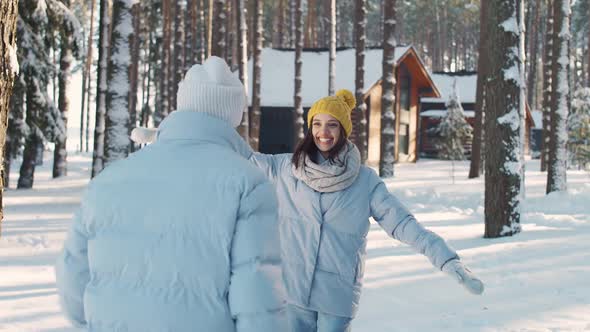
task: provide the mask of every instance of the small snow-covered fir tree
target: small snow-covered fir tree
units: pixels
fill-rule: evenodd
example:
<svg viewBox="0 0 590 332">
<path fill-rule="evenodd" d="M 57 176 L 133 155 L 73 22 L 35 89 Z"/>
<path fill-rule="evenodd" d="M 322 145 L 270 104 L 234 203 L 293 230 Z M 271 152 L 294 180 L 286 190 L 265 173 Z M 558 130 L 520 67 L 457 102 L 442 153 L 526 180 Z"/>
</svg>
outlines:
<svg viewBox="0 0 590 332">
<path fill-rule="evenodd" d="M 575 93 L 572 102 L 572 111 L 568 118 L 568 148 L 570 165 L 579 169 L 585 169 L 590 168 L 590 88 L 580 88 Z"/>
<path fill-rule="evenodd" d="M 442 119 L 439 125 L 435 128 L 435 132 L 440 135 L 440 139 L 436 144 L 438 151 L 438 155 L 440 158 L 452 161 L 451 176 L 454 184 L 454 160 L 465 160 L 465 154 L 464 145 L 465 141 L 472 138 L 472 128 L 465 119 L 465 115 L 458 96 L 456 86 L 456 79 L 455 79 L 450 97 L 446 104 L 447 110 L 446 114 Z"/>
<path fill-rule="evenodd" d="M 439 152 L 438 154 L 440 158 L 448 160 L 465 160 L 465 154 L 464 145 L 465 141 L 472 138 L 472 127 L 465 119 L 465 115 L 458 96 L 456 88 L 456 79 L 453 83 L 453 88 L 449 99 L 446 104 L 447 110 L 446 114 L 442 119 L 440 123 L 435 130 L 441 137 L 437 145 Z"/>
</svg>

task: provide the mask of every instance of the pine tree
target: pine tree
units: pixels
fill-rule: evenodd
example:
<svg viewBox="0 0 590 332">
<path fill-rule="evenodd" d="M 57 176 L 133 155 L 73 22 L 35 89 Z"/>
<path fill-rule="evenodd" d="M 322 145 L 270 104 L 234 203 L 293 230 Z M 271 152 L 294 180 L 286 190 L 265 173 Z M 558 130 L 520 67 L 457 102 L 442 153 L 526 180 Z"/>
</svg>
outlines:
<svg viewBox="0 0 590 332">
<path fill-rule="evenodd" d="M 570 164 L 580 169 L 588 169 L 590 166 L 590 88 L 579 88 L 576 92 L 572 101 L 572 111 L 569 115 L 568 120 L 568 148 Z"/>
<path fill-rule="evenodd" d="M 3 156 L 4 157 L 3 182 L 6 189 L 9 185 L 9 178 L 11 165 L 11 161 L 21 154 L 25 138 L 28 134 L 29 129 L 24 119 L 25 115 L 25 90 L 26 88 L 23 75 L 19 75 L 14 81 L 14 84 L 10 101 L 8 116 L 8 123 L 6 135 L 6 139 Z M 20 62 L 18 60 L 15 64 Z"/>
<path fill-rule="evenodd" d="M 366 113 L 367 107 L 364 101 L 363 95 L 365 90 L 364 83 L 365 47 L 366 43 L 366 0 L 355 0 L 355 49 L 356 59 L 355 68 L 355 95 L 357 104 L 352 114 L 353 124 L 353 131 L 352 140 L 358 148 L 361 154 L 361 158 L 362 164 L 367 160 L 367 126 Z"/>
<path fill-rule="evenodd" d="M 567 152 L 566 148 L 567 138 L 567 120 L 570 103 L 570 89 L 568 76 L 569 68 L 570 13 L 571 13 L 569 0 L 553 0 L 553 6 L 554 24 L 553 39 L 552 62 L 552 83 L 550 135 L 551 135 L 549 152 L 547 182 L 547 194 L 556 191 L 563 191 L 567 190 L 566 170 L 567 168 Z"/>
<path fill-rule="evenodd" d="M 250 134 L 250 142 L 253 149 L 258 151 L 259 147 L 260 121 L 261 113 L 261 102 L 260 98 L 261 90 L 261 71 L 262 69 L 261 56 L 263 44 L 263 5 L 258 1 L 254 1 L 254 31 L 255 31 L 253 43 L 254 48 L 253 61 L 253 85 L 251 109 L 249 116 L 250 122 L 250 126 L 249 130 Z"/>
<path fill-rule="evenodd" d="M 540 12 L 541 0 L 529 0 L 529 4 L 532 10 L 530 21 L 533 22 L 526 27 L 530 30 L 529 37 L 528 67 L 527 100 L 530 106 L 535 105 L 535 93 L 536 91 L 535 86 L 537 78 L 536 76 L 537 72 L 537 62 L 538 45 L 539 43 L 538 38 L 539 34 L 537 30 L 540 24 Z"/>
<path fill-rule="evenodd" d="M 130 67 L 131 57 L 131 52 L 130 47 L 133 36 L 133 19 L 132 8 L 133 0 L 113 0 L 111 35 L 110 40 L 108 70 L 107 69 L 108 84 L 108 89 L 106 101 L 105 129 L 104 146 L 104 167 L 117 160 L 127 157 L 130 145 L 129 135 L 130 131 L 129 122 Z"/>
<path fill-rule="evenodd" d="M 109 43 L 109 0 L 100 0 L 99 9 L 99 24 L 98 28 L 99 34 L 99 44 L 98 48 L 99 54 L 97 70 L 97 84 L 96 101 L 95 124 L 92 168 L 91 177 L 95 177 L 104 168 L 104 147 L 105 125 L 106 104 L 107 86 L 107 75 Z"/>
<path fill-rule="evenodd" d="M 3 32 L 0 37 L 0 151 L 4 151 L 4 144 L 6 136 L 6 126 L 8 118 L 9 106 L 12 90 L 13 82 L 19 71 L 18 63 L 16 57 L 16 38 L 17 4 L 18 0 L 3 0 L 0 4 L 0 17 L 3 27 Z M 0 182 L 0 226 L 3 219 L 3 192 L 4 184 Z M 5 171 L 3 168 L 0 181 L 3 181 Z M 0 165 L 4 164 L 0 161 Z"/>
<path fill-rule="evenodd" d="M 129 79 L 129 103 L 128 107 L 129 111 L 129 117 L 130 129 L 136 128 L 137 124 L 138 114 L 137 107 L 139 80 L 140 52 L 141 39 L 140 22 L 142 13 L 140 3 L 138 2 L 133 4 L 131 9 L 132 15 L 133 34 L 130 38 L 130 56 Z M 130 141 L 130 152 L 134 152 L 136 148 L 134 143 Z"/>
<path fill-rule="evenodd" d="M 387 1 L 384 5 L 383 41 L 382 82 L 381 115 L 381 133 L 379 175 L 383 178 L 389 178 L 394 176 L 395 146 L 395 121 L 394 104 L 395 96 L 394 91 L 395 83 L 395 43 L 395 0 Z"/>
<path fill-rule="evenodd" d="M 86 55 L 85 64 L 83 69 L 82 88 L 82 95 L 80 117 L 80 139 L 79 144 L 81 153 L 83 150 L 83 144 L 84 130 L 86 126 L 86 152 L 88 152 L 89 120 L 88 122 L 89 117 L 90 95 L 91 95 L 90 91 L 92 76 L 91 70 L 93 59 L 93 48 L 94 26 L 94 15 L 96 4 L 96 0 L 91 0 L 90 7 L 90 19 L 89 17 L 90 24 L 87 41 L 86 50 Z M 84 119 L 85 113 L 87 121 L 85 123 Z M 86 104 L 86 99 L 89 102 Z"/>
<path fill-rule="evenodd" d="M 304 138 L 304 124 L 301 92 L 302 86 L 302 60 L 303 38 L 303 12 L 301 0 L 294 0 L 294 21 L 295 51 L 294 70 L 295 68 L 294 85 L 294 132 L 295 136 L 294 139 L 296 143 Z"/>
<path fill-rule="evenodd" d="M 169 85 L 171 81 L 171 74 L 170 65 L 172 57 L 171 52 L 171 46 L 172 40 L 171 31 L 172 27 L 171 23 L 172 19 L 170 11 L 171 4 L 171 0 L 162 0 L 162 31 L 161 56 L 159 75 L 158 79 L 159 83 L 158 87 L 159 91 L 157 104 L 155 108 L 155 112 L 153 117 L 156 128 L 166 116 L 170 113 L 169 94 L 170 89 Z"/>
<path fill-rule="evenodd" d="M 239 73 L 240 79 L 246 89 L 246 93 L 248 93 L 248 42 L 247 38 L 248 34 L 246 18 L 247 16 L 247 8 L 244 4 L 245 0 L 234 0 L 234 6 L 236 10 L 238 26 L 238 40 L 239 44 L 238 48 L 239 68 Z M 249 143 L 249 126 L 250 126 L 247 106 L 243 113 L 243 117 L 238 130 L 244 140 Z"/>
<path fill-rule="evenodd" d="M 336 0 L 330 0 L 330 4 L 329 29 L 330 32 L 329 37 L 329 44 L 330 48 L 329 59 L 329 78 L 328 95 L 334 95 L 335 91 L 335 82 L 336 60 Z M 395 0 L 392 1 L 395 2 Z"/>
<path fill-rule="evenodd" d="M 486 155 L 485 170 L 485 237 L 492 237 L 509 236 L 520 232 L 521 198 L 521 181 L 522 175 L 520 130 L 524 130 L 521 125 L 521 66 L 521 45 L 520 22 L 522 22 L 522 13 L 519 0 L 494 0 L 489 2 L 489 13 L 486 24 L 489 41 L 491 46 L 488 51 L 489 69 L 485 98 L 486 111 L 485 124 Z"/>
<path fill-rule="evenodd" d="M 447 110 L 446 114 L 436 128 L 436 132 L 440 135 L 441 139 L 438 145 L 439 157 L 446 160 L 465 160 L 465 152 L 464 143 L 472 138 L 472 128 L 465 119 L 465 115 L 461 104 L 459 98 L 456 87 L 456 79 L 453 83 L 453 90 L 446 104 Z"/>
<path fill-rule="evenodd" d="M 553 0 L 546 0 L 546 20 L 544 40 L 545 39 L 543 55 L 543 85 L 542 118 L 542 135 L 540 165 L 541 171 L 546 171 L 549 157 L 550 133 L 552 86 L 553 32 Z"/>
<path fill-rule="evenodd" d="M 172 49 L 172 78 L 173 80 L 169 86 L 170 90 L 169 94 L 171 111 L 176 110 L 176 97 L 178 89 L 178 85 L 182 79 L 184 72 L 184 59 L 185 55 L 184 44 L 184 35 L 185 31 L 184 24 L 184 20 L 186 8 L 184 1 L 175 1 L 173 18 L 174 24 L 174 46 Z"/>
<path fill-rule="evenodd" d="M 21 70 L 25 78 L 26 92 L 26 121 L 30 130 L 26 140 L 17 188 L 29 188 L 33 187 L 35 167 L 42 158 L 44 141 L 55 142 L 65 140 L 66 128 L 61 114 L 47 94 L 46 88 L 54 70 L 52 60 L 48 56 L 49 52 L 47 38 L 53 38 L 56 28 L 64 28 L 76 32 L 81 31 L 80 24 L 72 12 L 60 2 L 53 0 L 44 0 L 45 6 L 39 6 L 38 0 L 30 0 L 19 3 L 19 19 L 17 27 L 19 50 L 22 54 Z M 73 36 L 74 50 L 81 49 L 81 37 L 78 33 Z"/>
<path fill-rule="evenodd" d="M 436 132 L 440 135 L 441 139 L 437 145 L 438 155 L 441 159 L 452 160 L 452 170 L 451 174 L 454 184 L 454 160 L 465 160 L 465 151 L 464 146 L 465 142 L 472 139 L 472 128 L 465 119 L 465 115 L 458 96 L 456 86 L 456 78 L 453 84 L 453 89 L 449 99 L 446 104 L 447 110 L 446 114 L 436 128 Z"/>
<path fill-rule="evenodd" d="M 72 25 L 65 25 L 60 32 L 60 58 L 58 78 L 59 93 L 58 106 L 61 116 L 61 120 L 64 124 L 64 128 L 67 128 L 67 116 L 69 109 L 68 89 L 70 85 L 72 61 L 73 51 L 72 53 L 73 43 L 73 37 L 74 33 Z M 55 178 L 67 175 L 67 134 L 59 137 L 55 143 L 53 169 L 52 176 Z M 71 5 L 69 0 L 61 0 L 65 7 L 70 8 Z"/>
<path fill-rule="evenodd" d="M 483 167 L 482 153 L 483 141 L 483 120 L 485 112 L 485 92 L 487 76 L 487 70 L 488 62 L 487 58 L 489 45 L 488 44 L 486 20 L 487 15 L 488 1 L 482 1 L 480 5 L 480 22 L 479 43 L 478 47 L 479 51 L 477 66 L 477 78 L 475 114 L 474 133 L 472 145 L 472 151 L 470 163 L 470 170 L 468 178 L 478 178 Z"/>
</svg>

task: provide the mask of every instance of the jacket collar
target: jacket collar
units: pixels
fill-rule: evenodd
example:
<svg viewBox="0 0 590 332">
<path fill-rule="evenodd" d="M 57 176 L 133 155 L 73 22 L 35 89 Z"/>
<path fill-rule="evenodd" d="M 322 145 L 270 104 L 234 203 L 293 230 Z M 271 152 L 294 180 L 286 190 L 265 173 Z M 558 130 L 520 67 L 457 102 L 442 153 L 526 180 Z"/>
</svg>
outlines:
<svg viewBox="0 0 590 332">
<path fill-rule="evenodd" d="M 163 120 L 158 129 L 158 141 L 183 140 L 188 140 L 203 143 L 218 145 L 227 147 L 247 158 L 251 155 L 251 149 L 234 128 L 224 121 L 202 112 L 184 111 L 175 111 L 169 115 Z"/>
</svg>

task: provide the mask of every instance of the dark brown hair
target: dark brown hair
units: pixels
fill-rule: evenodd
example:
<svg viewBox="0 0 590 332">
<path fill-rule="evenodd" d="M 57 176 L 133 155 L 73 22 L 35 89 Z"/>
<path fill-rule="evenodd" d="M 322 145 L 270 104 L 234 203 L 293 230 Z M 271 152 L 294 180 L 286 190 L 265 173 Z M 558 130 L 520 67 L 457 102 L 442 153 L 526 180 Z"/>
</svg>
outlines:
<svg viewBox="0 0 590 332">
<path fill-rule="evenodd" d="M 303 140 L 298 143 L 292 157 L 292 162 L 296 168 L 300 168 L 304 156 L 307 155 L 311 157 L 316 163 L 315 157 L 318 151 L 318 149 L 314 141 L 312 130 L 313 129 L 309 128 Z M 342 125 L 339 124 L 340 134 L 339 139 L 335 145 L 328 153 L 328 160 L 332 163 L 336 162 L 336 158 L 342 149 L 346 144 L 347 140 L 346 133 Z"/>
</svg>

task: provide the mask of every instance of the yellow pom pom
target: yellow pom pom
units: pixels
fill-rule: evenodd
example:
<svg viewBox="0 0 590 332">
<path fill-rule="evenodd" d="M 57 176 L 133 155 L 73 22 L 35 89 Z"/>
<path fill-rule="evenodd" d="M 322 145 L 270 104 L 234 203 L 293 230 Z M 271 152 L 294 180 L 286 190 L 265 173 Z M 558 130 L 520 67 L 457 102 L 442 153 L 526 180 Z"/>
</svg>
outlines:
<svg viewBox="0 0 590 332">
<path fill-rule="evenodd" d="M 352 109 L 356 106 L 356 100 L 352 92 L 350 91 L 345 89 L 341 89 L 336 92 L 336 96 L 340 98 Z"/>
</svg>

